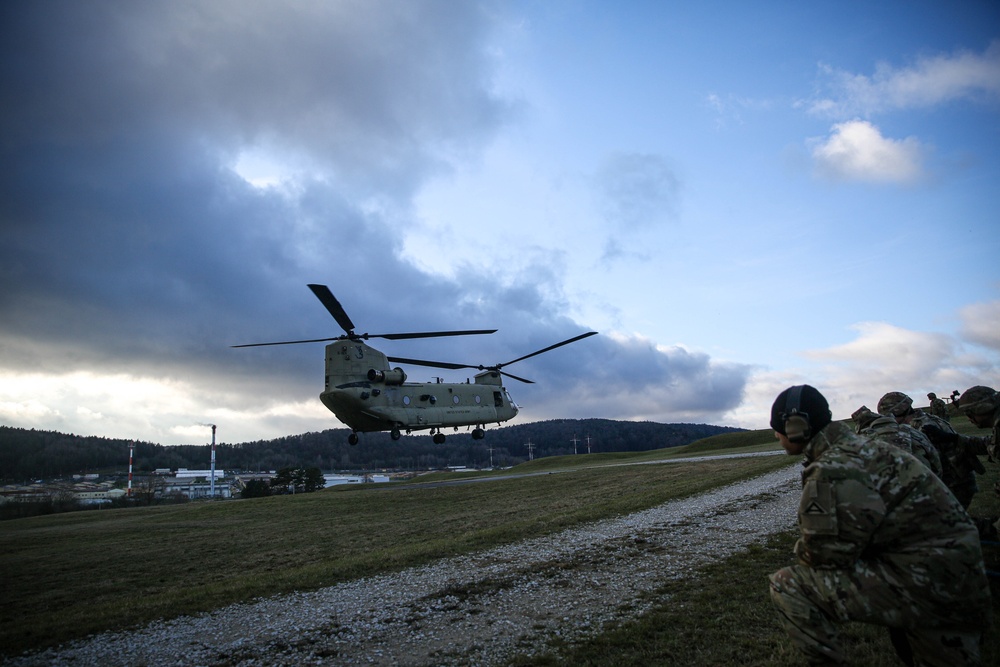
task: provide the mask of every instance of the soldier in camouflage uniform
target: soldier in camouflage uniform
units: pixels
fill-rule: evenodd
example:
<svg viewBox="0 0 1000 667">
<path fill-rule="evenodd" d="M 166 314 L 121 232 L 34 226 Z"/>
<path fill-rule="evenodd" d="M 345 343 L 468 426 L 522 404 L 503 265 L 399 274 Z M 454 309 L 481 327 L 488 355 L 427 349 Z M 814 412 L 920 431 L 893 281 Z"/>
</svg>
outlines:
<svg viewBox="0 0 1000 667">
<path fill-rule="evenodd" d="M 867 406 L 863 406 L 852 414 L 852 418 L 857 425 L 856 433 L 867 438 L 874 437 L 893 445 L 913 455 L 930 469 L 939 479 L 943 474 L 940 456 L 937 449 L 925 434 L 905 424 L 898 424 L 894 418 L 872 412 Z"/>
<path fill-rule="evenodd" d="M 945 421 L 950 423 L 950 418 L 945 401 L 937 397 L 935 393 L 932 392 L 927 394 L 929 402 L 929 410 L 931 414 L 944 420 Z"/>
<path fill-rule="evenodd" d="M 992 428 L 992 433 L 987 436 L 965 436 L 954 433 L 949 433 L 932 424 L 925 425 L 922 430 L 931 440 L 940 446 L 958 449 L 974 455 L 986 455 L 991 462 L 1000 462 L 1000 395 L 990 387 L 976 386 L 965 391 L 956 402 L 958 409 L 965 414 L 974 425 L 980 428 Z M 1000 532 L 1000 521 L 996 517 L 976 518 L 976 523 L 984 539 L 997 539 Z M 1000 488 L 996 488 L 996 492 L 1000 493 Z"/>
<path fill-rule="evenodd" d="M 770 575 L 771 596 L 787 634 L 812 665 L 843 664 L 845 657 L 839 645 L 837 624 L 851 621 L 876 624 L 889 628 L 898 652 L 907 664 L 951 666 L 980 664 L 979 640 L 990 619 L 991 603 L 978 534 L 967 513 L 940 479 L 914 457 L 887 443 L 857 436 L 842 422 L 832 422 L 826 399 L 814 387 L 803 385 L 782 391 L 772 407 L 771 426 L 787 454 L 804 455 L 803 488 L 799 509 L 800 538 L 794 548 L 799 562 Z"/>
<path fill-rule="evenodd" d="M 931 440 L 939 450 L 942 466 L 942 479 L 963 506 L 968 508 L 978 488 L 976 474 L 985 472 L 982 462 L 970 450 L 943 441 L 939 442 Z M 932 425 L 946 433 L 955 434 L 954 430 L 949 423 L 922 410 L 913 408 L 911 398 L 902 392 L 889 392 L 879 400 L 877 411 L 881 414 L 893 416 L 898 423 L 906 424 L 917 430 L 922 430 L 923 426 Z"/>
<path fill-rule="evenodd" d="M 992 433 L 986 437 L 964 436 L 954 433 L 941 432 L 933 425 L 926 425 L 923 430 L 933 436 L 933 440 L 948 443 L 955 443 L 963 448 L 979 455 L 987 455 L 991 461 L 1000 461 L 1000 395 L 990 387 L 982 386 L 975 386 L 963 393 L 956 403 L 958 408 L 977 428 L 992 428 Z"/>
</svg>

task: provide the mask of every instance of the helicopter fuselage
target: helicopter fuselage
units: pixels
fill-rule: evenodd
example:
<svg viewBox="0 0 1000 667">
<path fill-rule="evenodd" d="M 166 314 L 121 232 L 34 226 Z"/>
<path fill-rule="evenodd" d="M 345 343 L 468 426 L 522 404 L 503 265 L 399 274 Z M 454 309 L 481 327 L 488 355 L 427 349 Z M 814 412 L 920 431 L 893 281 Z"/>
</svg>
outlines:
<svg viewBox="0 0 1000 667">
<path fill-rule="evenodd" d="M 502 375 L 494 370 L 485 370 L 474 376 L 474 380 L 463 383 L 432 382 L 428 383 L 406 382 L 407 377 L 402 368 L 392 368 L 385 354 L 359 340 L 338 340 L 326 346 L 326 368 L 325 387 L 319 398 L 342 422 L 356 432 L 392 431 L 395 439 L 400 431 L 437 430 L 447 427 L 473 426 L 479 428 L 489 423 L 498 423 L 509 420 L 518 414 L 518 408 L 502 385 Z"/>
</svg>

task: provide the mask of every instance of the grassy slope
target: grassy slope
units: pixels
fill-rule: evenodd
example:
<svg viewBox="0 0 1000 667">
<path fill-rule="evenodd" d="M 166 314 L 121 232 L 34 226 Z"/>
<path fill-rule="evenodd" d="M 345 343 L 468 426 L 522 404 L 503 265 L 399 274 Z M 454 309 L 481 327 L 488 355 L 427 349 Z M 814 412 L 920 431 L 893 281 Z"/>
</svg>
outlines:
<svg viewBox="0 0 1000 667">
<path fill-rule="evenodd" d="M 118 629 L 163 618 L 209 610 L 238 601 L 325 586 L 364 575 L 395 570 L 439 558 L 555 531 L 568 526 L 635 511 L 793 463 L 783 456 L 663 465 L 611 465 L 493 482 L 422 488 L 399 484 L 342 486 L 316 493 L 249 500 L 82 512 L 0 522 L 0 571 L 4 572 L 0 590 L 0 646 L 5 653 L 53 644 L 105 629 Z M 528 472 L 543 472 L 549 464 L 539 461 Z"/>
</svg>

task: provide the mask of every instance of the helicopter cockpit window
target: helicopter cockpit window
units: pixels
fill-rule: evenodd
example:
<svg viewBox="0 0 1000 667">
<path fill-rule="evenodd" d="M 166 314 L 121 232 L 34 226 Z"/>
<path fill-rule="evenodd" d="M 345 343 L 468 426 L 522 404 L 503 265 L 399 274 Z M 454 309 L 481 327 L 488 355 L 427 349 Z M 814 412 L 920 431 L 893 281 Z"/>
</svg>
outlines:
<svg viewBox="0 0 1000 667">
<path fill-rule="evenodd" d="M 494 401 L 495 407 L 503 407 L 503 398 L 501 393 L 497 391 L 493 392 L 494 396 Z"/>
</svg>

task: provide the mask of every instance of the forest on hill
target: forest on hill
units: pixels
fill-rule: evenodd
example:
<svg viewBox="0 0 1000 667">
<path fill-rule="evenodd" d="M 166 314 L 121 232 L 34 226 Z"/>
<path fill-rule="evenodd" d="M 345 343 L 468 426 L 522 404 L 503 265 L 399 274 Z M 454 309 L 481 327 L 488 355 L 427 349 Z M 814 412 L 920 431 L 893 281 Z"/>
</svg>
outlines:
<svg viewBox="0 0 1000 667">
<path fill-rule="evenodd" d="M 335 429 L 243 443 L 216 445 L 216 468 L 234 471 L 272 471 L 287 467 L 316 467 L 328 471 L 360 471 L 437 469 L 449 466 L 505 467 L 528 460 L 530 453 L 534 458 L 579 453 L 643 451 L 685 445 L 705 437 L 743 429 L 701 424 L 668 424 L 597 419 L 560 419 L 489 429 L 484 440 L 473 440 L 467 431 L 449 432 L 445 444 L 435 445 L 426 433 L 405 436 L 393 442 L 387 433 L 361 434 L 358 446 L 347 444 L 348 429 Z M 127 472 L 130 440 L 124 440 L 0 426 L 0 480 L 17 482 L 90 473 Z M 164 468 L 209 469 L 211 459 L 211 445 L 163 445 L 146 442 L 134 442 L 133 469 L 138 473 Z"/>
</svg>

